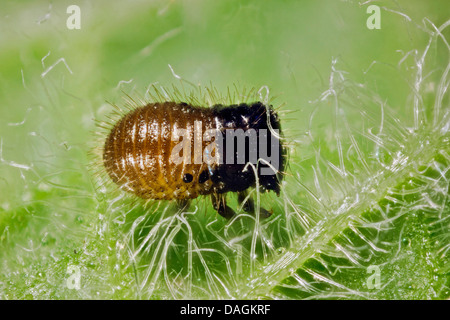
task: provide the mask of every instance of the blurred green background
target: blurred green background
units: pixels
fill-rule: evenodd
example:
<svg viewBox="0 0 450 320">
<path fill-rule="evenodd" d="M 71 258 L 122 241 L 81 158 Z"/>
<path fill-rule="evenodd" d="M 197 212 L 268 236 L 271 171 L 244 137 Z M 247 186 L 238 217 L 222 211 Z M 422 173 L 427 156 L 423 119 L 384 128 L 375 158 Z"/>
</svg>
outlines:
<svg viewBox="0 0 450 320">
<path fill-rule="evenodd" d="M 318 299 L 337 298 L 386 299 L 449 299 L 449 254 L 449 101 L 448 97 L 449 29 L 437 30 L 449 20 L 450 4 L 447 0 L 433 1 L 284 1 L 194 1 L 1 1 L 0 14 L 0 297 L 5 299 L 244 298 Z M 282 197 L 262 196 L 262 205 L 274 208 L 274 216 L 258 225 L 246 216 L 228 224 L 215 214 L 207 200 L 198 200 L 195 215 L 174 215 L 164 210 L 166 204 L 149 208 L 101 188 L 90 166 L 99 167 L 88 155 L 92 147 L 97 147 L 95 119 L 104 119 L 112 109 L 110 103 L 124 105 L 123 96 L 147 97 L 149 86 L 196 90 L 190 83 L 202 87 L 212 86 L 224 96 L 229 88 L 268 88 L 280 113 L 292 155 Z M 366 26 L 369 4 L 380 7 L 381 28 L 372 30 Z M 75 3 L 80 9 L 81 29 L 69 30 L 67 8 Z M 370 278 L 369 266 L 376 266 L 380 273 L 378 279 Z M 78 276 L 80 287 L 73 289 L 74 277 Z"/>
</svg>

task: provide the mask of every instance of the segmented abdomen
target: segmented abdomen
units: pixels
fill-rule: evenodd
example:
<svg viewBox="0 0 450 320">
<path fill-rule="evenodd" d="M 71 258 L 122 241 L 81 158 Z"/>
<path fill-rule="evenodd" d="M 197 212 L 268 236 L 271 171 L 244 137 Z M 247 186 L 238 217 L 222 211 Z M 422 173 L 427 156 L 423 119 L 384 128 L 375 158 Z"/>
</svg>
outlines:
<svg viewBox="0 0 450 320">
<path fill-rule="evenodd" d="M 199 195 L 211 193 L 212 183 L 210 179 L 205 180 L 205 174 L 200 175 L 209 169 L 205 163 L 194 164 L 194 121 L 201 121 L 202 132 L 214 127 L 214 118 L 210 109 L 190 106 L 184 103 L 163 102 L 161 103 L 153 103 L 133 110 L 116 123 L 105 142 L 103 157 L 105 168 L 112 180 L 124 189 L 133 193 L 142 198 L 155 199 L 188 199 L 195 198 Z M 172 141 L 172 134 L 176 128 L 181 129 L 186 129 L 190 136 L 192 156 L 190 165 L 186 163 L 174 164 L 170 159 L 173 148 L 181 141 Z M 202 142 L 202 151 L 206 143 Z M 189 179 L 191 174 L 192 180 Z"/>
</svg>

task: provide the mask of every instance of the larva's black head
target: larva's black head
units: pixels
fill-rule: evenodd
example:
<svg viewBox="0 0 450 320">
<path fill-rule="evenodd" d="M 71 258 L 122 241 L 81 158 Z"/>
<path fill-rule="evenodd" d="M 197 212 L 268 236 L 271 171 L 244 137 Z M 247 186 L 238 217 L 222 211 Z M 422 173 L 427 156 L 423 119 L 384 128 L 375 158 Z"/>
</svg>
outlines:
<svg viewBox="0 0 450 320">
<path fill-rule="evenodd" d="M 279 194 L 280 190 L 281 173 L 284 169 L 284 160 L 285 150 L 281 143 L 281 126 L 277 115 L 271 106 L 265 106 L 261 101 L 250 104 L 244 104 L 227 106 L 217 105 L 213 107 L 215 118 L 220 125 L 223 138 L 223 144 L 221 148 L 222 162 L 215 170 L 211 180 L 217 185 L 217 192 L 241 191 L 256 185 L 255 169 L 261 191 L 271 190 Z M 253 164 L 253 168 L 249 164 Z"/>
</svg>

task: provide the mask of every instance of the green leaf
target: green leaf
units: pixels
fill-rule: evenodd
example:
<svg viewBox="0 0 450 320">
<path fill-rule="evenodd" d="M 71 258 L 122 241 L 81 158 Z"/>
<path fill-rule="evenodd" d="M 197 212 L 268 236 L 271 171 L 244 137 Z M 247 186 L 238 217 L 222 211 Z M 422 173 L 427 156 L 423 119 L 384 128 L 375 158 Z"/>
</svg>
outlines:
<svg viewBox="0 0 450 320">
<path fill-rule="evenodd" d="M 80 4 L 81 30 L 71 30 L 66 27 L 68 2 L 5 3 L 1 25 L 0 118 L 0 297 L 6 299 L 357 299 L 449 299 L 450 202 L 449 198 L 450 138 L 449 78 L 450 62 L 448 1 L 418 1 L 377 2 L 381 9 L 381 29 L 367 29 L 367 6 L 349 2 L 326 1 L 240 2 L 221 1 L 192 3 L 157 1 L 151 3 L 129 2 Z M 197 199 L 186 212 L 178 212 L 172 202 L 145 202 L 123 194 L 107 182 L 99 154 L 105 134 L 93 120 L 105 120 L 114 108 L 104 100 L 121 107 L 126 104 L 122 98 L 150 100 L 156 94 L 153 85 L 159 93 L 183 100 L 195 100 L 206 107 L 218 101 L 264 99 L 267 91 L 272 104 L 278 108 L 290 156 L 281 195 L 251 193 L 259 205 L 274 212 L 265 221 L 243 213 L 228 222 L 216 214 L 207 197 Z M 237 207 L 236 195 L 229 195 L 230 207 Z"/>
</svg>

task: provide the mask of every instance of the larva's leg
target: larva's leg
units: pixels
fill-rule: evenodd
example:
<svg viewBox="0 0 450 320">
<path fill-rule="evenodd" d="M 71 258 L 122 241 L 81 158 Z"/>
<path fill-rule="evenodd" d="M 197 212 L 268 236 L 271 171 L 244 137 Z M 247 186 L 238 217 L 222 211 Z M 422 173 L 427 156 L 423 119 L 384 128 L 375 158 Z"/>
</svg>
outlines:
<svg viewBox="0 0 450 320">
<path fill-rule="evenodd" d="M 235 214 L 235 213 L 230 207 L 226 205 L 226 196 L 223 194 L 218 195 L 213 193 L 211 196 L 211 200 L 214 208 L 221 216 L 227 219 L 228 219 L 232 218 Z"/>
<path fill-rule="evenodd" d="M 188 209 L 190 204 L 190 199 L 180 199 L 176 200 L 176 205 L 179 212 L 181 212 Z"/>
<path fill-rule="evenodd" d="M 246 212 L 254 213 L 254 203 L 252 198 L 250 197 L 246 200 L 248 193 L 247 191 L 241 191 L 243 192 L 238 192 L 238 203 L 243 209 Z"/>
<path fill-rule="evenodd" d="M 239 205 L 242 205 L 244 211 L 247 212 L 255 214 L 256 209 L 253 198 L 251 196 L 247 198 L 249 192 L 245 191 L 241 191 L 243 192 L 238 192 L 238 201 Z M 260 207 L 260 218 L 267 218 L 271 216 L 272 212 Z"/>
</svg>

